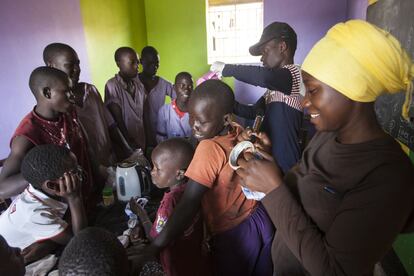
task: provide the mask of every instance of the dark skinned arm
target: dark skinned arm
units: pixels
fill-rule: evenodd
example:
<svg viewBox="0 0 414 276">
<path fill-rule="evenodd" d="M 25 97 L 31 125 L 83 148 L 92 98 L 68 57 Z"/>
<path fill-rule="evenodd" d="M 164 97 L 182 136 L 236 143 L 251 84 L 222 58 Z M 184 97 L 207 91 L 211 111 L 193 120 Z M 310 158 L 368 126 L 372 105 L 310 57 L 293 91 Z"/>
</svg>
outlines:
<svg viewBox="0 0 414 276">
<path fill-rule="evenodd" d="M 122 133 L 120 129 L 117 125 L 116 125 L 109 127 L 109 132 L 111 140 L 117 149 L 116 152 L 119 155 L 118 158 L 120 160 L 127 158 L 133 154 L 133 150 L 132 148 L 125 137 Z"/>
<path fill-rule="evenodd" d="M 61 187 L 60 193 L 64 192 L 63 198 L 67 200 L 70 210 L 71 214 L 71 218 L 72 230 L 75 235 L 87 226 L 87 218 L 83 202 L 81 196 L 81 183 L 78 176 L 72 173 L 66 173 L 64 176 L 64 182 L 62 179 L 62 183 L 66 183 L 66 185 L 61 186 L 64 190 L 63 192 Z"/>
<path fill-rule="evenodd" d="M 243 65 L 238 65 L 226 64 L 223 70 L 222 75 L 225 77 L 233 77 L 243 82 L 253 85 L 273 90 L 276 90 L 288 95 L 291 93 L 293 80 L 291 72 L 286 68 L 276 68 L 272 69 L 259 66 Z"/>
<path fill-rule="evenodd" d="M 80 192 L 80 188 L 81 184 L 79 180 L 78 176 L 71 173 L 65 173 L 63 177 L 59 181 L 59 190 L 56 195 L 65 199 L 69 206 L 71 218 L 71 227 L 67 227 L 65 231 L 59 235 L 51 239 L 53 241 L 59 244 L 67 244 L 74 234 L 75 235 L 87 226 L 87 218 L 86 214 L 81 197 Z"/>
<path fill-rule="evenodd" d="M 93 177 L 93 179 L 92 194 L 96 195 L 100 197 L 106 181 L 108 177 L 107 166 L 106 168 L 103 164 L 102 166 L 95 157 L 95 155 L 91 147 L 87 146 L 87 150 L 90 164 Z"/>
<path fill-rule="evenodd" d="M 208 191 L 208 188 L 190 179 L 183 195 L 170 218 L 168 220 L 165 226 L 158 236 L 153 241 L 144 251 L 142 256 L 144 261 L 148 258 L 149 259 L 160 252 L 161 249 L 165 247 L 173 241 L 188 228 L 196 214 L 200 210 L 200 206 L 203 195 Z"/>
<path fill-rule="evenodd" d="M 51 240 L 44 240 L 46 241 L 36 242 L 23 249 L 21 253 L 24 259 L 25 266 L 26 265 L 40 259 L 53 252 L 57 249 L 59 245 L 53 241 Z"/>
<path fill-rule="evenodd" d="M 68 243 L 74 234 L 76 235 L 78 232 L 87 226 L 87 219 L 80 193 L 80 183 L 78 177 L 70 173 L 65 173 L 63 178 L 59 179 L 59 188 L 55 195 L 65 198 L 69 206 L 71 215 L 71 223 L 72 227 L 68 227 L 60 234 L 50 239 L 34 243 L 23 249 L 22 254 L 24 258 L 25 264 L 27 264 L 40 259 L 56 250 L 59 245 L 64 245 Z"/>
<path fill-rule="evenodd" d="M 153 240 L 150 234 L 151 229 L 152 227 L 152 223 L 148 216 L 147 212 L 133 199 L 135 198 L 131 198 L 129 202 L 130 206 L 130 208 L 134 214 L 138 216 L 139 220 L 139 221 L 144 229 L 146 238 L 150 241 L 152 241 Z"/>
<path fill-rule="evenodd" d="M 11 151 L 4 165 L 0 174 L 0 199 L 6 199 L 15 196 L 22 192 L 27 187 L 28 183 L 23 178 L 20 173 L 20 169 L 23 159 L 26 154 L 34 145 L 26 138 L 22 136 L 18 136 L 13 139 L 11 147 Z"/>
</svg>

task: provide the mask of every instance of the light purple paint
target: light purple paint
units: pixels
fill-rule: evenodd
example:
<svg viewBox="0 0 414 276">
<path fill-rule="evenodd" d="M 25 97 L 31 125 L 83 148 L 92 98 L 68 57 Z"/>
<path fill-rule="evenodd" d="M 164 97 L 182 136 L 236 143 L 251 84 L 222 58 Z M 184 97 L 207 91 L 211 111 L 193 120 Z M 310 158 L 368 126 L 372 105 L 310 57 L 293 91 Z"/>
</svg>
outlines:
<svg viewBox="0 0 414 276">
<path fill-rule="evenodd" d="M 348 0 L 347 9 L 347 19 L 359 19 L 366 20 L 366 15 L 368 4 L 368 0 Z"/>
<path fill-rule="evenodd" d="M 298 44 L 294 63 L 301 64 L 312 47 L 326 32 L 330 27 L 339 22 L 346 20 L 347 16 L 347 0 L 295 0 L 264 0 L 264 27 L 275 21 L 287 22 L 296 31 L 298 38 Z M 235 80 L 235 89 L 236 99 L 243 103 L 253 103 L 263 94 L 264 90 Z"/>
<path fill-rule="evenodd" d="M 9 142 L 10 138 L 21 119 L 33 108 L 35 101 L 28 86 L 28 82 L 31 71 L 36 67 L 44 65 L 42 57 L 43 50 L 46 45 L 53 42 L 62 42 L 71 45 L 77 52 L 81 61 L 82 74 L 80 80 L 90 81 L 90 77 L 83 26 L 80 10 L 79 1 L 73 0 L 38 0 L 34 1 L 20 0 L 2 0 L 0 8 L 0 93 L 0 159 L 7 157 L 9 153 Z"/>
</svg>

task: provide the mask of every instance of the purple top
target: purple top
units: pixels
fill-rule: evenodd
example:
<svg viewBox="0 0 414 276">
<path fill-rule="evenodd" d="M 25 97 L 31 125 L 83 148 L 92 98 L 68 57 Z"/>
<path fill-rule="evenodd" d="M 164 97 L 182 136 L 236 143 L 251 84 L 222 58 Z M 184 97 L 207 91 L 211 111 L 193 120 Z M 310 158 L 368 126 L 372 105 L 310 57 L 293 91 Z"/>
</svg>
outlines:
<svg viewBox="0 0 414 276">
<path fill-rule="evenodd" d="M 128 138 L 141 148 L 145 148 L 145 142 L 144 121 L 143 116 L 144 104 L 146 97 L 144 87 L 137 75 L 132 81 L 133 86 L 135 90 L 135 94 L 134 99 L 127 91 L 127 85 L 123 79 L 117 74 L 107 82 L 105 88 L 105 102 L 106 106 L 112 103 L 119 105 L 121 109 L 124 122 L 128 132 Z"/>
<path fill-rule="evenodd" d="M 159 111 L 161 107 L 165 105 L 165 97 L 168 96 L 174 99 L 176 95 L 172 84 L 161 77 L 159 77 L 159 80 L 156 86 L 152 89 L 148 95 L 148 112 L 144 113 L 149 115 L 145 117 L 146 122 L 145 126 L 146 126 L 147 137 L 149 145 L 156 145 L 156 136 Z"/>
<path fill-rule="evenodd" d="M 76 106 L 78 117 L 88 140 L 88 144 L 91 148 L 98 163 L 106 166 L 115 164 L 116 160 L 109 133 L 109 128 L 115 124 L 115 121 L 109 111 L 104 104 L 100 95 L 96 87 L 93 85 L 86 83 L 79 83 L 84 93 L 83 100 L 83 107 Z"/>
</svg>

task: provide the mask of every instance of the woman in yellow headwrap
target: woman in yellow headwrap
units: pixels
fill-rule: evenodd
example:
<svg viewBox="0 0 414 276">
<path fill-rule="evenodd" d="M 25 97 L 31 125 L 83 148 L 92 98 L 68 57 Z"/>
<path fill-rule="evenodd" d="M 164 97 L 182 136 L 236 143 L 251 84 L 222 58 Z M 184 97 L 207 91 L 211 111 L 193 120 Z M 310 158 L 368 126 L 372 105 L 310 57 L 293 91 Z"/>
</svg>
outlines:
<svg viewBox="0 0 414 276">
<path fill-rule="evenodd" d="M 318 132 L 305 150 L 300 163 L 283 177 L 270 155 L 264 149 L 269 146 L 269 139 L 260 133 L 257 145 L 264 159 L 259 161 L 248 154 L 239 163 L 242 167 L 237 171 L 245 186 L 254 191 L 264 192 L 266 196 L 262 201 L 277 230 L 272 249 L 272 255 L 275 275 L 372 275 L 374 266 L 387 253 L 398 234 L 414 230 L 414 168 L 395 140 L 383 131 L 377 121 L 374 110 L 374 101 L 381 93 L 395 93 L 402 90 L 407 92 L 407 99 L 402 115 L 407 116 L 412 87 L 411 83 L 414 73 L 412 61 L 396 39 L 388 33 L 364 21 L 353 20 L 335 25 L 312 49 L 303 63 L 303 78 L 307 91 L 303 103 L 311 116 L 311 121 L 317 128 Z"/>
</svg>

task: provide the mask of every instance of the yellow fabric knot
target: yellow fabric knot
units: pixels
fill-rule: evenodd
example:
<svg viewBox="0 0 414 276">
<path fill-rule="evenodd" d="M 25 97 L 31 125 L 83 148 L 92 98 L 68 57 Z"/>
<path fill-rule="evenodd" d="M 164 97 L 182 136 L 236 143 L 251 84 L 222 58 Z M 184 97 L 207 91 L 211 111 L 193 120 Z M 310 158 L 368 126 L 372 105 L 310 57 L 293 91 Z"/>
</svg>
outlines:
<svg viewBox="0 0 414 276">
<path fill-rule="evenodd" d="M 352 20 L 334 25 L 321 40 L 317 42 L 303 62 L 302 69 L 314 77 L 332 87 L 352 100 L 360 102 L 374 102 L 379 95 L 386 93 L 397 93 L 401 91 L 406 91 L 406 100 L 404 104 L 402 115 L 408 119 L 408 111 L 412 97 L 414 67 L 410 57 L 396 38 L 389 33 L 365 21 L 359 20 Z"/>
</svg>

